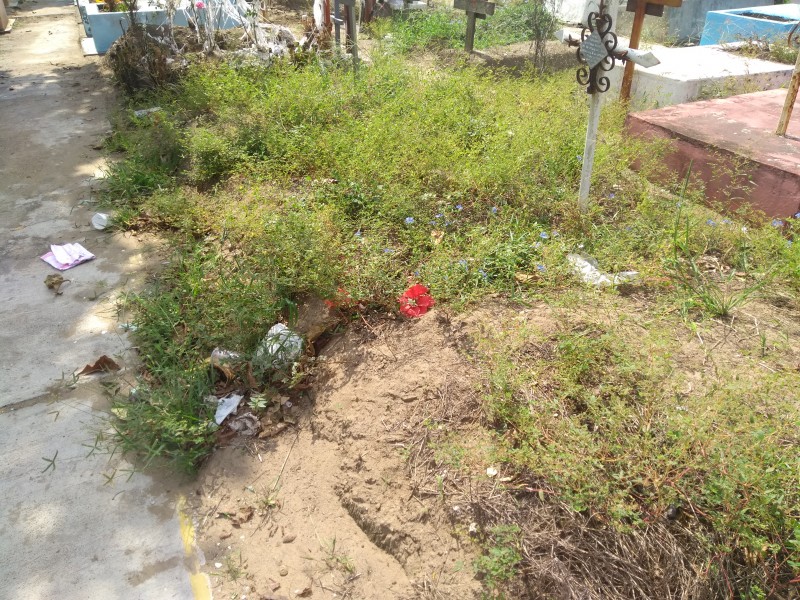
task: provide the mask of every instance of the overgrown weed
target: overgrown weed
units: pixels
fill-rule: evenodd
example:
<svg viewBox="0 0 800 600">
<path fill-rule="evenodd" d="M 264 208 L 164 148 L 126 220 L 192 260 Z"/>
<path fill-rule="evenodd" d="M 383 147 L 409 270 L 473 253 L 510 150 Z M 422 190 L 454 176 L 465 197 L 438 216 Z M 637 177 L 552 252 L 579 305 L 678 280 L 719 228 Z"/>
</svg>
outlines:
<svg viewBox="0 0 800 600">
<path fill-rule="evenodd" d="M 360 311 L 396 309 L 396 297 L 412 281 L 428 285 L 439 304 L 462 308 L 496 293 L 530 302 L 540 296 L 578 311 L 585 292 L 564 258 L 569 251 L 591 254 L 605 270 L 639 270 L 639 289 L 654 299 L 647 309 L 655 321 L 686 304 L 687 290 L 703 308 L 698 319 L 730 313 L 752 294 L 715 298 L 698 258 L 712 256 L 725 272 L 770 273 L 769 287 L 797 290 L 800 283 L 799 218 L 768 222 L 720 215 L 686 197 L 657 192 L 626 167 L 633 161 L 658 163 L 658 148 L 625 137 L 622 107 L 612 105 L 604 111 L 591 215 L 579 215 L 574 203 L 585 124 L 585 94 L 566 75 L 512 78 L 463 67 L 426 72 L 393 55 L 364 67 L 357 78 L 348 70 L 276 63 L 271 69 L 229 64 L 195 65 L 178 88 L 162 92 L 158 118 L 123 123 L 113 142 L 129 154 L 109 172 L 109 195 L 124 207 L 128 224 L 158 228 L 171 237 L 176 256 L 152 290 L 131 298 L 140 350 L 148 376 L 141 396 L 120 405 L 119 435 L 125 449 L 166 456 L 191 469 L 211 451 L 210 409 L 204 398 L 215 383 L 203 361 L 216 346 L 250 355 L 273 322 L 287 320 L 296 299 L 308 293 L 329 300 L 348 319 Z M 486 350 L 488 388 L 483 402 L 497 432 L 497 458 L 542 480 L 575 519 L 590 515 L 615 541 L 637 534 L 675 507 L 697 519 L 691 555 L 706 557 L 699 569 L 738 577 L 737 589 L 770 591 L 770 581 L 783 584 L 797 557 L 794 433 L 796 374 L 780 372 L 743 381 L 721 370 L 717 382 L 686 395 L 670 364 L 677 351 L 664 330 L 625 331 L 620 324 L 584 319 L 538 340 L 529 361 L 495 340 Z M 494 535 L 479 569 L 499 590 L 515 568 L 527 546 L 504 530 Z M 456 446 L 439 446 L 442 460 L 461 465 L 472 463 Z"/>
<path fill-rule="evenodd" d="M 464 48 L 466 33 L 466 15 L 464 11 L 441 7 L 434 10 L 413 11 L 388 19 L 380 19 L 369 26 L 371 34 L 394 52 L 405 53 L 418 50 L 434 50 L 446 48 Z M 476 24 L 474 47 L 480 49 L 529 41 L 541 45 L 552 37 L 557 24 L 551 0 L 521 0 L 499 4 L 494 15 L 478 20 Z M 541 68 L 542 53 L 536 52 L 536 66 Z"/>
<path fill-rule="evenodd" d="M 695 363 L 677 363 L 683 341 L 673 338 L 677 320 L 666 316 L 651 321 L 643 332 L 637 324 L 603 323 L 593 309 L 591 321 L 569 321 L 554 332 L 518 331 L 509 335 L 518 342 L 509 348 L 509 337 L 503 337 L 504 352 L 495 340 L 485 342 L 487 388 L 486 405 L 495 428 L 502 433 L 495 458 L 505 472 L 518 472 L 544 482 L 576 514 L 590 515 L 595 527 L 615 531 L 618 537 L 634 536 L 657 524 L 680 521 L 685 548 L 706 564 L 696 566 L 689 579 L 707 590 L 728 580 L 739 597 L 751 597 L 759 589 L 776 598 L 791 597 L 791 577 L 798 559 L 796 548 L 800 496 L 794 482 L 799 467 L 795 429 L 800 418 L 796 390 L 800 384 L 798 373 L 755 371 L 758 359 L 718 374 L 713 382 L 690 383 Z M 531 585 L 551 575 L 533 564 Z M 632 327 L 641 332 L 635 345 L 629 343 Z M 699 573 L 717 572 L 701 585 Z"/>
</svg>

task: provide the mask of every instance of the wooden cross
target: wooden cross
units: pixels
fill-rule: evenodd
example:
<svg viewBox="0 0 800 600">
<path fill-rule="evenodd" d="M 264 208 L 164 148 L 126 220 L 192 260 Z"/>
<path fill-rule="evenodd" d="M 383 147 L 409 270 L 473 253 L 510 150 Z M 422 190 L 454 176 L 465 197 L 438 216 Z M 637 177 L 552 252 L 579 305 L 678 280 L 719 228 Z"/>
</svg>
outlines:
<svg viewBox="0 0 800 600">
<path fill-rule="evenodd" d="M 454 8 L 458 10 L 464 10 L 467 14 L 467 27 L 465 45 L 465 51 L 470 54 L 473 50 L 476 22 L 476 18 L 485 19 L 487 15 L 494 15 L 495 4 L 485 0 L 454 0 Z"/>
<path fill-rule="evenodd" d="M 644 18 L 646 14 L 654 16 L 663 16 L 663 11 L 665 6 L 676 8 L 682 6 L 682 0 L 628 0 L 627 5 L 627 11 L 635 13 L 629 44 L 629 48 L 634 49 L 638 49 Z M 630 96 L 634 67 L 633 62 L 628 61 L 625 66 L 620 96 L 623 101 L 629 100 Z"/>
</svg>

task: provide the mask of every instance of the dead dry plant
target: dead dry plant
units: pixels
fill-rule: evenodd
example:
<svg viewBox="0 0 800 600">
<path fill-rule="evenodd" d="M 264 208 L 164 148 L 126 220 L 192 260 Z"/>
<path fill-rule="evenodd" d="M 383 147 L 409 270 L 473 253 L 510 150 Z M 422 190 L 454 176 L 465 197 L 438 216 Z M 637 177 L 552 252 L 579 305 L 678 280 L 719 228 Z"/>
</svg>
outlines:
<svg viewBox="0 0 800 600">
<path fill-rule="evenodd" d="M 690 526 L 703 526 L 691 520 L 687 526 L 682 519 L 662 520 L 624 531 L 612 528 L 595 516 L 575 512 L 558 500 L 555 490 L 529 472 L 497 473 L 493 478 L 465 467 L 457 469 L 436 459 L 435 446 L 437 436 L 472 430 L 483 418 L 476 392 L 448 381 L 430 402 L 423 403 L 403 424 L 408 471 L 417 498 L 438 497 L 444 502 L 456 528 L 466 529 L 484 545 L 491 542 L 491 531 L 499 526 L 519 527 L 519 548 L 522 559 L 516 566 L 516 576 L 502 585 L 509 597 L 524 599 L 602 600 L 661 599 L 700 600 L 727 596 L 730 584 L 725 580 L 723 564 L 715 569 L 704 568 L 704 555 Z M 422 581 L 417 588 L 420 598 L 439 598 L 436 585 Z"/>
</svg>

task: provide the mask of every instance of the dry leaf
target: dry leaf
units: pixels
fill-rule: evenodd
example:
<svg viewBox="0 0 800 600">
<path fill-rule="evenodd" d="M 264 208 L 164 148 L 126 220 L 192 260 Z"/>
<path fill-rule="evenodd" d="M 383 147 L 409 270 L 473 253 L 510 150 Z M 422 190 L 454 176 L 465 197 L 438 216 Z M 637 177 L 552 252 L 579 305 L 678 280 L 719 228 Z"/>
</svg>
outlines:
<svg viewBox="0 0 800 600">
<path fill-rule="evenodd" d="M 106 355 L 102 355 L 94 364 L 87 364 L 77 375 L 87 375 L 102 372 L 118 371 L 121 367 L 112 359 Z"/>
<path fill-rule="evenodd" d="M 522 272 L 517 272 L 514 276 L 515 280 L 520 283 L 527 283 L 534 279 L 534 276 L 530 274 Z"/>
<path fill-rule="evenodd" d="M 50 289 L 54 291 L 56 295 L 61 295 L 60 287 L 69 280 L 64 279 L 61 275 L 57 274 L 52 274 L 47 276 L 44 282 L 48 289 Z"/>
<path fill-rule="evenodd" d="M 233 527 L 239 528 L 243 524 L 249 522 L 252 518 L 254 513 L 254 509 L 251 505 L 242 509 L 238 512 L 237 516 L 230 519 Z"/>
</svg>

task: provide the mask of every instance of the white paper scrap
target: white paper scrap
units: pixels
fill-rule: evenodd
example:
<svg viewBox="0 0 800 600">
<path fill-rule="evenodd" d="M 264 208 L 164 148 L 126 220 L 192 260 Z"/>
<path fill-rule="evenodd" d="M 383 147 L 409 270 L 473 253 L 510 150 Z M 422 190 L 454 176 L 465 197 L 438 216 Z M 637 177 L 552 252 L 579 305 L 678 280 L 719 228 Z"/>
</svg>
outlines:
<svg viewBox="0 0 800 600">
<path fill-rule="evenodd" d="M 219 399 L 217 408 L 215 414 L 215 422 L 219 425 L 231 414 L 236 410 L 243 397 L 242 395 L 236 394 L 229 394 L 229 395 Z"/>
<path fill-rule="evenodd" d="M 638 276 L 638 272 L 634 271 L 626 271 L 610 274 L 599 270 L 596 263 L 593 259 L 588 259 L 576 254 L 568 254 L 567 259 L 572 265 L 575 273 L 586 283 L 597 286 L 615 286 L 624 283 L 636 280 Z"/>
<path fill-rule="evenodd" d="M 50 251 L 40 258 L 55 268 L 63 271 L 95 258 L 95 256 L 78 243 L 70 243 L 61 245 L 50 245 Z"/>
</svg>

